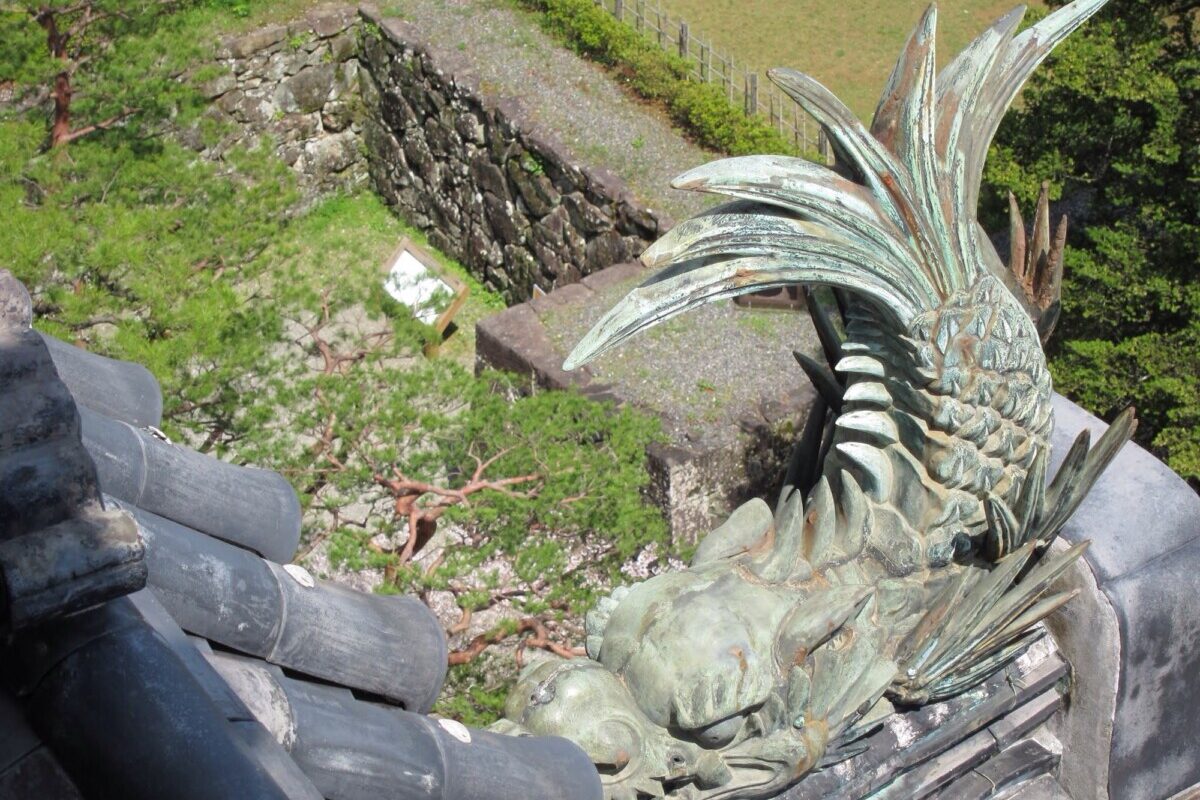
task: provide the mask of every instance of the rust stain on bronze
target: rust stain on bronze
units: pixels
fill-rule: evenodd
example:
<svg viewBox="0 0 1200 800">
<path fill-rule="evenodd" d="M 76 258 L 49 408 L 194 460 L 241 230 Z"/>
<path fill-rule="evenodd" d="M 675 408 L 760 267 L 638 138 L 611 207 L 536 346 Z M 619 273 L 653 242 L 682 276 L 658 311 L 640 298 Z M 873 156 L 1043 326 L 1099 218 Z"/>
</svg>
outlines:
<svg viewBox="0 0 1200 800">
<path fill-rule="evenodd" d="M 739 670 L 744 673 L 748 671 L 748 663 L 745 657 L 745 652 L 739 647 L 735 646 L 730 649 L 730 653 L 738 660 Z"/>
</svg>

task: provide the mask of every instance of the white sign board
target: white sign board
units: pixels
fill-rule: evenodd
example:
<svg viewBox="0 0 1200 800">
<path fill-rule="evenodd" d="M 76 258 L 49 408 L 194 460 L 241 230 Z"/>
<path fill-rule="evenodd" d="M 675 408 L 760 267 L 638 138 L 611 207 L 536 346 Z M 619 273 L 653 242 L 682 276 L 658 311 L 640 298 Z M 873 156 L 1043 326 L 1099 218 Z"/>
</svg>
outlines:
<svg viewBox="0 0 1200 800">
<path fill-rule="evenodd" d="M 402 250 L 393 262 L 384 283 L 384 288 L 392 298 L 411 309 L 417 320 L 432 326 L 455 298 L 456 290 L 428 269 L 409 250 Z"/>
</svg>

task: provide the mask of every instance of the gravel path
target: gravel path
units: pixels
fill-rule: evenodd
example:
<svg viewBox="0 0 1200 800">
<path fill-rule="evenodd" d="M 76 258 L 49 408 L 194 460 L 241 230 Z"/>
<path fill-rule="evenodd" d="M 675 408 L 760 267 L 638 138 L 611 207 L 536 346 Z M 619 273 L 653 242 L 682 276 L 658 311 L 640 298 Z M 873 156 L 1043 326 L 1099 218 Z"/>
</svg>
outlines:
<svg viewBox="0 0 1200 800">
<path fill-rule="evenodd" d="M 676 220 L 684 219 L 715 203 L 713 198 L 671 189 L 669 180 L 686 170 L 720 157 L 688 141 L 658 110 L 639 100 L 597 65 L 569 51 L 541 30 L 534 16 L 500 0 L 406 0 L 383 10 L 390 16 L 398 16 L 417 29 L 422 39 L 438 50 L 456 51 L 470 60 L 482 91 L 490 96 L 514 99 L 530 119 L 547 130 L 576 158 L 591 167 L 606 168 L 623 179 L 638 198 L 655 210 L 663 210 Z"/>
</svg>

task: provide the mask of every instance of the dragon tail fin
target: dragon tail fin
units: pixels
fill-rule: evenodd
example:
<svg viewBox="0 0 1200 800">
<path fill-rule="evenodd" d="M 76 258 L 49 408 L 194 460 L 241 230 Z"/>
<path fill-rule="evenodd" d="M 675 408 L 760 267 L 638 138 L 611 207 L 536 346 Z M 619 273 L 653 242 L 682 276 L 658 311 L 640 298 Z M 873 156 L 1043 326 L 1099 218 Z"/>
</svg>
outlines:
<svg viewBox="0 0 1200 800">
<path fill-rule="evenodd" d="M 896 66 L 869 130 L 826 88 L 805 74 L 789 69 L 771 70 L 768 76 L 823 126 L 848 177 L 826 166 L 784 156 L 754 156 L 724 159 L 695 169 L 674 180 L 677 188 L 717 193 L 737 200 L 678 225 L 642 254 L 645 265 L 665 268 L 611 309 L 568 356 L 563 367 L 572 370 L 641 331 L 703 303 L 765 289 L 800 284 L 831 286 L 862 298 L 884 319 L 900 327 L 988 273 L 1002 276 L 1011 288 L 1015 283 L 974 217 L 985 155 L 1001 117 L 1029 75 L 1059 41 L 1101 7 L 1106 0 L 1076 0 L 1017 35 L 1021 13 L 1010 14 L 982 34 L 938 76 L 935 58 L 936 6 L 930 6 L 915 29 Z"/>
<path fill-rule="evenodd" d="M 985 503 L 988 524 L 983 553 L 995 561 L 991 570 L 967 566 L 939 597 L 898 651 L 900 672 L 891 692 L 905 702 L 922 702 L 948 696 L 974 684 L 1011 659 L 1040 635 L 1034 626 L 1072 597 L 1074 592 L 1047 593 L 1053 583 L 1086 550 L 1086 541 L 1056 553 L 1047 550 L 1088 491 L 1133 433 L 1137 425 L 1132 408 L 1120 414 L 1092 448 L 1088 431 L 1079 434 L 1054 479 L 1046 486 L 1046 451 L 1038 455 L 1012 508 L 994 496 Z"/>
<path fill-rule="evenodd" d="M 1072 598 L 1074 590 L 1046 595 L 1046 591 L 1086 549 L 1087 541 L 1041 561 L 1018 582 L 1013 582 L 1032 560 L 1037 543 L 1032 541 L 1001 559 L 991 571 L 968 566 L 939 596 L 916 629 L 903 641 L 896 658 L 901 667 L 890 693 L 899 703 L 925 703 L 951 696 L 971 686 L 1005 664 L 1042 635 L 1034 625 Z"/>
</svg>

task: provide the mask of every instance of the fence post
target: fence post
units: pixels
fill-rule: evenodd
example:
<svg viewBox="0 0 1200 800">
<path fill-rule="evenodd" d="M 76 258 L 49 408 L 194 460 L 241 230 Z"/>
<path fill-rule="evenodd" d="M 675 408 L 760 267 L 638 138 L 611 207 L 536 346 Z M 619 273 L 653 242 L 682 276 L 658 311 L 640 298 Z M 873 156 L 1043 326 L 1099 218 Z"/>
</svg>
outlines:
<svg viewBox="0 0 1200 800">
<path fill-rule="evenodd" d="M 753 72 L 747 72 L 745 80 L 745 94 L 744 101 L 745 113 L 749 116 L 754 116 L 758 111 L 758 102 L 757 73 Z"/>
<path fill-rule="evenodd" d="M 667 49 L 666 40 L 666 32 L 667 18 L 660 11 L 656 11 L 657 27 L 657 40 L 658 44 L 661 49 Z"/>
<path fill-rule="evenodd" d="M 616 19 L 623 22 L 624 0 L 614 0 L 614 5 L 613 14 Z"/>
<path fill-rule="evenodd" d="M 687 22 L 681 20 L 679 31 L 679 52 L 681 57 L 687 58 L 689 50 L 689 31 Z"/>
<path fill-rule="evenodd" d="M 639 32 L 642 32 L 644 28 L 645 18 L 645 4 L 644 0 L 637 0 L 636 7 L 636 18 L 635 16 L 636 27 Z"/>
<path fill-rule="evenodd" d="M 833 164 L 832 150 L 824 127 L 821 127 L 818 132 L 818 148 L 821 155 L 826 164 Z"/>
<path fill-rule="evenodd" d="M 706 83 L 711 81 L 711 46 L 701 42 L 700 47 L 700 77 L 701 81 Z"/>
</svg>

